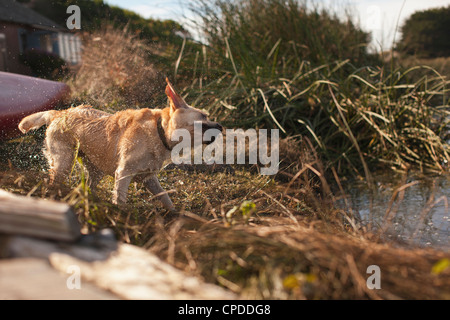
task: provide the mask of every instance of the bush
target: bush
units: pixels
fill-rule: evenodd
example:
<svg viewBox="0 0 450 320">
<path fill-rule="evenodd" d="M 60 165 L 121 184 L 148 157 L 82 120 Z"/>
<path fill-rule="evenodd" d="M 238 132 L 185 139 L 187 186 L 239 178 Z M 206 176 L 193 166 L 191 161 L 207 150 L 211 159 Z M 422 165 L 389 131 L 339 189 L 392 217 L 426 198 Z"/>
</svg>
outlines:
<svg viewBox="0 0 450 320">
<path fill-rule="evenodd" d="M 290 71 L 297 70 L 302 61 L 306 60 L 315 65 L 343 59 L 352 59 L 353 64 L 360 65 L 373 58 L 366 50 L 366 46 L 370 41 L 369 34 L 361 30 L 349 16 L 344 20 L 339 19 L 335 14 L 328 11 L 307 7 L 306 3 L 292 0 L 257 0 L 235 1 L 218 0 L 213 2 L 200 0 L 199 4 L 195 10 L 202 18 L 204 34 L 208 44 L 226 55 L 229 49 L 238 65 L 250 70 L 259 65 L 273 62 L 273 68 L 281 68 L 284 64 L 289 66 Z"/>
<path fill-rule="evenodd" d="M 68 67 L 65 61 L 60 57 L 58 55 L 41 50 L 37 49 L 26 49 L 20 56 L 21 61 L 26 65 L 31 68 L 33 75 L 43 78 L 55 80 L 60 78 L 66 75 L 68 71 Z"/>
<path fill-rule="evenodd" d="M 402 38 L 398 45 L 398 50 L 408 54 L 414 54 L 422 58 L 429 58 L 450 56 L 450 6 L 436 9 L 431 9 L 414 13 L 411 17 L 407 19 L 401 29 L 402 33 Z"/>
<path fill-rule="evenodd" d="M 82 14 L 82 30 L 92 32 L 101 30 L 105 22 L 112 23 L 118 28 L 123 28 L 128 25 L 129 30 L 136 34 L 139 33 L 142 38 L 149 39 L 153 41 L 174 41 L 176 38 L 174 31 L 185 31 L 180 24 L 172 20 L 167 20 L 163 21 L 151 19 L 146 19 L 134 12 L 115 6 L 109 5 L 102 0 L 55 0 L 51 1 L 45 0 L 19 0 L 22 2 L 27 2 L 32 9 L 49 18 L 61 26 L 65 26 L 67 17 L 65 13 L 68 6 L 75 4 L 80 7 Z"/>
</svg>

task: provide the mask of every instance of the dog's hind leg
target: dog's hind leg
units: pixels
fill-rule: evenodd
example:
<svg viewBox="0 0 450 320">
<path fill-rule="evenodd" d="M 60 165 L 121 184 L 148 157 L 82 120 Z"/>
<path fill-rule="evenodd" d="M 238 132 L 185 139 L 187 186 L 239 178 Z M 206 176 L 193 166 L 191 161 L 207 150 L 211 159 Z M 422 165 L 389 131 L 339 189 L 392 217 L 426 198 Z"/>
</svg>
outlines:
<svg viewBox="0 0 450 320">
<path fill-rule="evenodd" d="M 46 147 L 44 153 L 48 161 L 50 168 L 50 183 L 51 185 L 63 183 L 65 179 L 69 174 L 73 163 L 74 157 L 74 147 L 66 142 L 57 139 L 53 139 L 51 135 L 47 136 L 45 141 Z"/>
<path fill-rule="evenodd" d="M 101 170 L 96 167 L 87 157 L 83 157 L 83 162 L 89 174 L 88 184 L 91 190 L 92 194 L 96 195 L 96 188 L 104 174 Z"/>
<path fill-rule="evenodd" d="M 161 186 L 155 174 L 146 179 L 144 183 L 144 184 L 153 194 L 158 196 L 159 199 L 162 203 L 165 208 L 170 211 L 174 211 L 176 209 L 175 208 L 170 198 L 167 193 Z"/>
</svg>

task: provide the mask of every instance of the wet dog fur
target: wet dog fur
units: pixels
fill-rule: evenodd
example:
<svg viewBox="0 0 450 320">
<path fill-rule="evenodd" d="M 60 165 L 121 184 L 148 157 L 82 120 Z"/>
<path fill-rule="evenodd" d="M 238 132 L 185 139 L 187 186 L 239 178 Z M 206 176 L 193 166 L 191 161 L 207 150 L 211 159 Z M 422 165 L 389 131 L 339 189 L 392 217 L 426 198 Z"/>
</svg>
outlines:
<svg viewBox="0 0 450 320">
<path fill-rule="evenodd" d="M 168 79 L 165 92 L 169 101 L 169 106 L 163 109 L 130 109 L 111 114 L 84 105 L 60 111 L 52 110 L 33 114 L 26 117 L 19 123 L 19 129 L 24 133 L 47 124 L 44 153 L 50 166 L 50 183 L 54 185 L 62 182 L 69 175 L 77 148 L 89 173 L 91 188 L 96 186 L 104 175 L 111 175 L 115 178 L 112 202 L 116 204 L 126 203 L 128 187 L 132 180 L 142 182 L 153 194 L 158 196 L 166 210 L 174 210 L 174 206 L 168 195 L 162 188 L 157 178 L 157 174 L 165 162 L 171 155 L 171 150 L 176 143 L 170 139 L 175 129 L 187 129 L 194 136 L 194 121 L 201 121 L 203 130 L 213 128 L 222 131 L 222 127 L 219 123 L 208 120 L 207 115 L 200 110 L 189 106 L 175 91 Z"/>
</svg>

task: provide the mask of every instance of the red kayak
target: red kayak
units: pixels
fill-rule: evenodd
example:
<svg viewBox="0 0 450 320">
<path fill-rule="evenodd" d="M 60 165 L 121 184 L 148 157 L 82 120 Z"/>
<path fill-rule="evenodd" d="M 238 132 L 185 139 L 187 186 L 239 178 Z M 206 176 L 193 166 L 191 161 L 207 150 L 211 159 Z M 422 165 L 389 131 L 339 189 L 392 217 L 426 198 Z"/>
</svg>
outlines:
<svg viewBox="0 0 450 320">
<path fill-rule="evenodd" d="M 18 129 L 19 122 L 27 115 L 38 112 L 52 109 L 56 106 L 58 102 L 63 101 L 69 94 L 70 90 L 68 86 L 64 83 L 4 72 L 0 72 L 0 139 L 6 139 L 21 135 L 21 133 Z"/>
</svg>

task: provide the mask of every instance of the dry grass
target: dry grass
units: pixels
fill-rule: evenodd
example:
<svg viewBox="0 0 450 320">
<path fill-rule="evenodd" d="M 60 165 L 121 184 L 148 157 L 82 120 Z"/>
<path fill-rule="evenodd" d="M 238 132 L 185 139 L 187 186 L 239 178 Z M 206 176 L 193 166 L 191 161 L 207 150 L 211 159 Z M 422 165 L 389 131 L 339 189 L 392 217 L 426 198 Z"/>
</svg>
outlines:
<svg viewBox="0 0 450 320">
<path fill-rule="evenodd" d="M 181 268 L 203 277 L 208 281 L 217 282 L 249 299 L 445 299 L 449 298 L 450 275 L 447 271 L 438 275 L 432 274 L 431 269 L 439 260 L 449 258 L 445 253 L 428 250 L 408 250 L 370 241 L 363 237 L 346 233 L 338 228 L 332 228 L 326 223 L 316 220 L 312 222 L 299 215 L 295 216 L 296 223 L 281 214 L 272 214 L 268 216 L 258 216 L 248 225 L 241 224 L 233 227 L 226 227 L 217 222 L 198 223 L 196 227 L 187 227 L 177 219 L 170 227 L 158 232 L 151 243 L 151 250 Z M 381 270 L 381 290 L 369 290 L 366 285 L 366 280 L 369 276 L 366 272 L 369 265 L 378 265 Z"/>
<path fill-rule="evenodd" d="M 184 215 L 176 217 L 168 217 L 160 204 L 147 191 L 137 184 L 130 186 L 128 204 L 122 209 L 109 203 L 113 179 L 106 177 L 101 183 L 98 196 L 93 196 L 86 186 L 84 172 L 79 165 L 60 194 L 48 192 L 47 173 L 36 169 L 18 170 L 13 163 L 2 162 L 0 187 L 13 192 L 46 198 L 56 198 L 67 202 L 75 208 L 86 232 L 108 227 L 113 229 L 121 241 L 132 243 L 146 248 L 178 268 L 229 289 L 248 299 L 450 299 L 450 267 L 438 272 L 431 271 L 437 264 L 447 264 L 450 254 L 432 249 L 402 248 L 397 244 L 381 242 L 379 234 L 369 232 L 349 213 L 337 208 L 334 203 L 335 198 L 323 177 L 322 165 L 306 145 L 299 154 L 293 153 L 290 141 L 282 141 L 281 157 L 300 167 L 298 174 L 286 173 L 281 180 L 251 172 L 245 167 L 236 166 L 234 175 L 223 173 L 185 172 L 177 169 L 160 172 L 160 179 L 164 188 L 170 191 L 175 204 Z M 366 287 L 367 269 L 371 265 L 378 265 L 381 270 L 381 290 L 371 290 Z M 16 150 L 29 150 L 28 141 L 18 146 Z M 297 162 L 291 161 L 298 155 Z"/>
<path fill-rule="evenodd" d="M 430 59 L 418 58 L 411 56 L 406 56 L 398 59 L 397 62 L 407 68 L 419 65 L 423 65 L 431 67 L 448 80 L 450 77 L 450 57 L 442 57 L 434 58 Z"/>
</svg>

